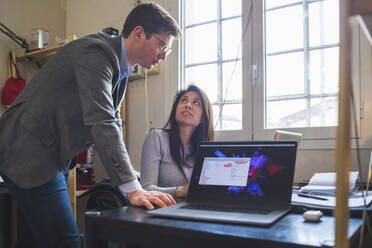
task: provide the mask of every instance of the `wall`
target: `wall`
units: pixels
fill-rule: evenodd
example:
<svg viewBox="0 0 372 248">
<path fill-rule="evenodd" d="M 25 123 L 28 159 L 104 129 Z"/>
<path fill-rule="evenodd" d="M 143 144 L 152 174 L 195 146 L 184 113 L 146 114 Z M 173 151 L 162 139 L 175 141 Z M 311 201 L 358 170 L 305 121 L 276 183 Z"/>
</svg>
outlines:
<svg viewBox="0 0 372 248">
<path fill-rule="evenodd" d="M 49 31 L 50 35 L 49 42 L 50 46 L 56 45 L 56 36 L 64 39 L 66 32 L 66 21 L 65 0 L 0 0 L 0 22 L 7 27 L 17 35 L 26 39 L 29 43 L 31 36 L 31 30 L 34 28 L 42 28 Z M 2 89 L 5 82 L 9 76 L 8 71 L 8 52 L 12 50 L 19 54 L 24 53 L 24 50 L 17 44 L 4 34 L 0 32 L 0 89 Z M 5 107 L 0 103 L 0 115 L 5 111 Z M 30 75 L 23 75 L 26 80 L 29 79 Z M 19 69 L 22 73 L 22 68 Z M 34 65 L 28 65 L 32 67 Z"/>
</svg>

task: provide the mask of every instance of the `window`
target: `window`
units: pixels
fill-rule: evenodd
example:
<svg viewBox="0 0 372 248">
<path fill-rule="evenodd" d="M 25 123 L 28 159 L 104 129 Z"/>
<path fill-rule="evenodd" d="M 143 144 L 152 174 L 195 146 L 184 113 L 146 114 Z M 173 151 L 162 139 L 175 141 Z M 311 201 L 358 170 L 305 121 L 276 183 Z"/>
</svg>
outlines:
<svg viewBox="0 0 372 248">
<path fill-rule="evenodd" d="M 183 25 L 184 37 L 182 41 L 182 86 L 186 87 L 191 84 L 195 84 L 206 92 L 212 104 L 214 118 L 216 130 L 242 130 L 242 47 L 241 43 L 242 31 L 242 0 L 182 0 L 183 12 Z"/>
<path fill-rule="evenodd" d="M 257 66 L 258 75 L 254 83 L 253 94 L 254 111 L 253 116 L 253 129 L 254 139 L 267 139 L 271 137 L 274 129 L 288 129 L 292 131 L 303 133 L 306 140 L 315 140 L 334 139 L 336 135 L 336 127 L 338 123 L 338 84 L 339 28 L 339 0 L 266 0 L 264 1 L 253 1 L 254 10 L 257 14 L 253 34 L 260 37 L 253 37 L 252 46 L 254 47 L 252 63 Z"/>
<path fill-rule="evenodd" d="M 284 0 L 266 0 L 266 7 L 264 11 L 265 61 L 266 68 L 265 73 L 265 128 L 290 128 L 324 126 L 337 126 L 338 91 L 338 65 L 339 43 L 339 0 L 308 0 L 302 1 Z"/>
<path fill-rule="evenodd" d="M 338 114 L 339 4 L 339 0 L 207 0 L 203 1 L 182 0 L 182 24 L 184 31 L 181 48 L 181 83 L 183 87 L 193 83 L 201 87 L 207 94 L 213 104 L 214 116 L 216 122 L 217 138 L 239 140 L 247 139 L 262 140 L 272 139 L 274 129 L 285 129 L 302 133 L 305 140 L 315 140 L 311 148 L 318 147 L 329 148 L 334 147 Z M 354 84 L 354 90 L 358 95 L 359 85 Z M 356 95 L 356 108 L 358 108 L 360 97 Z M 218 117 L 222 108 L 222 115 Z"/>
</svg>

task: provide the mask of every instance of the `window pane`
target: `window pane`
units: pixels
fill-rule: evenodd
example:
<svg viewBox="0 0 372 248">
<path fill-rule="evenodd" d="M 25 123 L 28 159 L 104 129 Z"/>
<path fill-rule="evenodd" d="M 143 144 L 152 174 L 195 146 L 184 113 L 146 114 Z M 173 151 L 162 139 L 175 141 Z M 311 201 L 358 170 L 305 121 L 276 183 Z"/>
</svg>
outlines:
<svg viewBox="0 0 372 248">
<path fill-rule="evenodd" d="M 310 116 L 311 120 L 310 121 L 312 127 L 319 126 L 336 126 L 338 122 L 338 98 L 336 97 L 327 97 L 325 98 L 319 98 L 311 99 L 311 103 Z"/>
<path fill-rule="evenodd" d="M 226 94 L 226 100 L 241 100 L 242 98 L 242 65 L 241 61 L 237 61 L 236 63 L 234 62 L 223 63 L 222 67 L 223 79 L 223 96 L 222 96 L 224 99 Z M 226 93 L 227 90 L 227 95 Z"/>
<path fill-rule="evenodd" d="M 273 96 L 295 94 L 304 94 L 304 64 L 303 52 L 296 52 L 298 53 L 293 53 L 271 56 L 267 57 L 266 66 L 266 92 L 267 96 Z"/>
<path fill-rule="evenodd" d="M 203 62 L 211 61 L 215 61 L 217 58 L 217 28 L 216 23 L 207 24 L 186 29 L 185 34 L 185 63 L 187 64 Z"/>
<path fill-rule="evenodd" d="M 332 93 L 338 93 L 339 83 L 338 74 L 339 68 L 338 64 L 339 56 L 339 47 L 334 48 L 315 50 L 310 52 L 310 90 L 311 94 Z"/>
<path fill-rule="evenodd" d="M 219 113 L 220 109 L 217 105 L 212 106 L 213 110 L 213 116 L 216 129 L 217 130 L 237 130 L 242 129 L 242 104 L 225 104 L 222 111 L 222 116 L 221 114 L 220 119 L 218 119 L 220 112 Z M 217 122 L 217 127 L 216 125 Z M 222 127 L 221 125 L 222 122 Z"/>
<path fill-rule="evenodd" d="M 268 102 L 266 111 L 267 119 L 266 128 L 281 128 L 302 127 L 306 127 L 306 99 L 301 99 L 297 100 L 278 101 Z"/>
<path fill-rule="evenodd" d="M 222 23 L 222 52 L 223 58 L 224 60 L 229 59 L 233 59 L 237 57 L 241 58 L 241 50 L 242 52 L 241 41 L 242 32 L 241 23 L 241 18 L 233 18 L 235 19 L 224 21 Z"/>
<path fill-rule="evenodd" d="M 217 101 L 217 89 L 218 91 L 217 82 L 218 82 L 217 77 L 217 65 L 215 64 L 210 64 L 208 65 L 198 66 L 186 68 L 185 71 L 185 85 L 187 86 L 191 84 L 194 84 L 201 88 L 207 95 L 209 99 L 212 103 Z"/>
<path fill-rule="evenodd" d="M 227 104 L 223 107 L 222 116 L 222 129 L 225 130 L 233 130 L 242 129 L 242 104 Z"/>
<path fill-rule="evenodd" d="M 185 25 L 187 26 L 192 24 L 199 23 L 212 20 L 216 20 L 217 16 L 217 0 L 186 0 L 184 1 L 185 5 Z"/>
<path fill-rule="evenodd" d="M 326 1 L 317 2 L 309 4 L 309 38 L 310 46 L 316 46 L 339 42 L 339 0 L 328 0 Z"/>
<path fill-rule="evenodd" d="M 221 130 L 221 126 L 220 122 L 221 123 L 218 117 L 219 117 L 219 113 L 220 109 L 218 105 L 212 105 L 213 117 L 215 131 L 220 130 Z"/>
<path fill-rule="evenodd" d="M 221 6 L 222 12 L 222 18 L 226 18 L 227 17 L 241 15 L 242 0 L 222 0 L 222 8 Z"/>
<path fill-rule="evenodd" d="M 302 3 L 302 0 L 266 0 L 266 6 L 267 10 L 269 8 L 277 7 L 289 4 L 296 3 L 300 3 L 298 2 Z"/>
<path fill-rule="evenodd" d="M 267 53 L 275 52 L 292 49 L 301 48 L 303 47 L 303 26 L 302 5 L 295 6 L 272 11 L 266 12 L 266 47 Z"/>
</svg>

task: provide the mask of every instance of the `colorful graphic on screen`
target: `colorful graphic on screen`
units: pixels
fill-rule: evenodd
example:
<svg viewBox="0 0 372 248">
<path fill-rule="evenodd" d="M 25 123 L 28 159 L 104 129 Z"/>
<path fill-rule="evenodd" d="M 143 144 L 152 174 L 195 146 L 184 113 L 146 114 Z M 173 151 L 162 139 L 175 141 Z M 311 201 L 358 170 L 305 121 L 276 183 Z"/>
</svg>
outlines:
<svg viewBox="0 0 372 248">
<path fill-rule="evenodd" d="M 265 193 L 261 186 L 269 180 L 277 173 L 286 167 L 275 163 L 266 155 L 261 152 L 261 147 L 249 158 L 246 158 L 245 152 L 240 155 L 236 154 L 232 154 L 232 157 L 229 157 L 220 150 L 216 150 L 215 155 L 219 158 L 207 158 L 217 160 L 223 158 L 219 164 L 214 161 L 212 162 L 222 169 L 220 169 L 215 172 L 226 178 L 224 182 L 226 186 L 229 186 L 227 190 L 229 194 L 240 194 L 245 192 L 254 197 L 263 197 Z M 204 171 L 204 163 L 203 165 L 201 177 L 201 182 L 203 176 L 209 176 L 213 173 L 209 173 L 211 164 L 208 159 L 206 168 Z M 232 164 L 231 168 L 225 168 L 223 164 L 230 160 Z M 208 179 L 207 182 L 213 182 L 213 179 Z M 236 182 L 240 179 L 239 183 L 228 183 L 231 182 Z M 245 182 L 241 181 L 245 177 Z M 206 174 L 203 174 L 203 170 Z M 246 162 L 244 163 L 239 163 L 240 162 Z"/>
</svg>

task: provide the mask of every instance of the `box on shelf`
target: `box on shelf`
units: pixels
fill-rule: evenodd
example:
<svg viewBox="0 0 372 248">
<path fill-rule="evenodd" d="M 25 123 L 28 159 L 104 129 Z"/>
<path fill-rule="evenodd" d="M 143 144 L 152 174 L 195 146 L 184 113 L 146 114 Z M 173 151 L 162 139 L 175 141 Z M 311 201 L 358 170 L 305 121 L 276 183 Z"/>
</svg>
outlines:
<svg viewBox="0 0 372 248">
<path fill-rule="evenodd" d="M 32 29 L 30 45 L 30 48 L 31 50 L 36 49 L 42 49 L 47 47 L 48 46 L 49 36 L 49 32 L 46 30 L 39 28 L 34 28 L 36 29 Z"/>
</svg>

